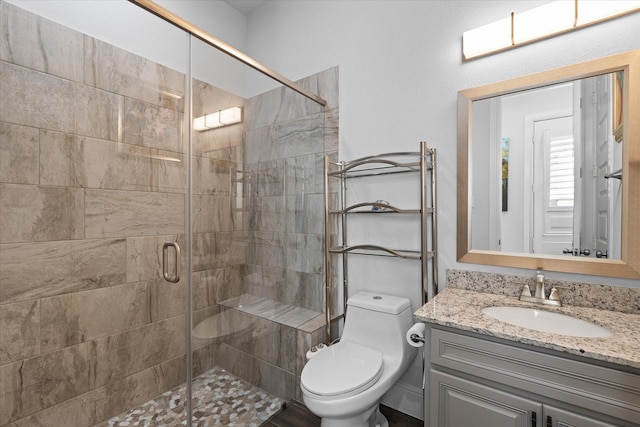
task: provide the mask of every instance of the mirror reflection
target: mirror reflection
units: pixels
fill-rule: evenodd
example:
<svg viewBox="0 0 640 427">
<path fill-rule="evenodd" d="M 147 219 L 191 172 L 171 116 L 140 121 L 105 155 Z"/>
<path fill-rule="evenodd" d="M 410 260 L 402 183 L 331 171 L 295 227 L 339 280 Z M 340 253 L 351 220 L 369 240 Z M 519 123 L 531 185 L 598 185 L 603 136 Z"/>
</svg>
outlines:
<svg viewBox="0 0 640 427">
<path fill-rule="evenodd" d="M 516 253 L 621 259 L 622 179 L 622 92 L 624 73 L 620 71 L 601 75 L 473 101 L 471 135 L 473 142 L 470 153 L 471 177 L 469 188 L 471 192 L 471 249 Z"/>
<path fill-rule="evenodd" d="M 457 258 L 459 262 L 636 279 L 640 278 L 640 185 L 640 139 L 640 50 L 634 50 L 556 69 L 458 91 Z M 572 100 L 551 108 L 548 100 L 531 99 L 519 104 L 532 108 L 536 102 L 544 108 L 523 114 L 519 127 L 507 131 L 507 126 L 516 125 L 518 120 L 505 118 L 503 113 L 513 113 L 519 97 L 525 97 L 525 90 L 540 89 L 539 95 L 561 89 L 571 90 Z M 525 123 L 535 129 L 535 122 L 545 121 L 554 110 L 560 110 L 558 117 L 571 117 L 572 134 L 555 131 L 555 126 L 538 130 L 544 134 L 538 155 L 533 143 L 522 143 L 520 154 L 515 151 L 516 138 L 524 141 Z M 535 239 L 535 227 L 548 237 L 569 233 L 554 233 L 557 228 L 572 229 L 571 235 L 544 254 Z M 553 173 L 537 173 L 533 170 L 541 165 L 561 165 L 559 158 L 569 158 L 572 150 L 574 167 L 562 167 L 564 182 Z M 542 213 L 542 224 L 534 218 L 534 207 L 543 203 L 553 215 Z M 502 152 L 505 148 L 505 201 L 502 200 Z M 536 201 L 534 175 L 540 175 L 542 184 Z M 597 245 L 598 234 L 604 235 L 606 243 L 600 250 Z M 601 153 L 606 153 L 607 166 L 598 166 Z M 489 106 L 475 108 L 475 102 L 489 101 Z M 521 211 L 521 217 L 513 216 L 508 224 L 506 216 Z M 482 148 L 475 149 L 484 140 L 494 142 Z M 550 186 L 552 178 L 561 183 L 559 188 Z M 606 247 L 608 258 L 593 256 L 599 250 L 603 256 Z M 581 206 L 589 204 L 597 209 L 588 211 Z M 586 138 L 594 139 L 595 145 L 587 146 Z M 597 210 L 606 205 L 608 209 L 603 215 Z M 573 175 L 573 197 L 569 195 Z M 487 178 L 475 183 L 484 172 Z M 484 123 L 477 120 L 483 115 L 487 118 Z M 586 120 L 594 114 L 597 120 Z M 525 178 L 531 181 L 525 188 Z M 567 249 L 569 254 L 557 253 Z M 589 256 L 577 254 L 590 252 Z"/>
</svg>

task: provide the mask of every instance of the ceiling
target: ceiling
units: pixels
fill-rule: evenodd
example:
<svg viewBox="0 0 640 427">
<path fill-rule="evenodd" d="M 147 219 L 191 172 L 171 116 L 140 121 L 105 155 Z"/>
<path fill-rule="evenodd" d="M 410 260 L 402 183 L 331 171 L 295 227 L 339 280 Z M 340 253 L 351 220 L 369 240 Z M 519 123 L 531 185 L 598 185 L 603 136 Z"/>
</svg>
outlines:
<svg viewBox="0 0 640 427">
<path fill-rule="evenodd" d="M 225 0 L 226 3 L 246 16 L 250 14 L 250 13 L 264 5 L 268 0 Z"/>
</svg>

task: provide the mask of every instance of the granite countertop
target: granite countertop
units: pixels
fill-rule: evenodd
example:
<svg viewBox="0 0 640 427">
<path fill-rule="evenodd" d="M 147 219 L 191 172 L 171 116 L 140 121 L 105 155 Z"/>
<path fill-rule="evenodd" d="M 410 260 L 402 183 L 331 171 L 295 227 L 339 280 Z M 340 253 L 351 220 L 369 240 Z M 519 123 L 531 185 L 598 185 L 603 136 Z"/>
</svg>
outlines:
<svg viewBox="0 0 640 427">
<path fill-rule="evenodd" d="M 576 306 L 553 307 L 518 301 L 518 297 L 447 287 L 434 298 L 414 313 L 414 318 L 418 321 L 445 326 L 471 332 L 558 351 L 640 369 L 640 315 L 600 309 Z M 492 306 L 528 307 L 566 314 L 583 320 L 590 321 L 608 329 L 613 332 L 613 336 L 602 338 L 582 338 L 541 332 L 504 323 L 485 314 L 480 310 Z"/>
</svg>

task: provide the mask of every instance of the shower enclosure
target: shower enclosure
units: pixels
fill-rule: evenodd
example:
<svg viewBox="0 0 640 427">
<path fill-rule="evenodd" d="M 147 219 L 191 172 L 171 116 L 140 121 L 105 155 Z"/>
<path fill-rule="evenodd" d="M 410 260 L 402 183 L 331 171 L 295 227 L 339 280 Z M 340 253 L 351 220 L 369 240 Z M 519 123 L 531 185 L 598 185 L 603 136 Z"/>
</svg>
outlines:
<svg viewBox="0 0 640 427">
<path fill-rule="evenodd" d="M 298 393 L 298 379 L 308 347 L 324 339 L 323 238 L 323 155 L 337 155 L 337 69 L 331 69 L 303 79 L 290 87 L 246 65 L 248 57 L 235 58 L 211 46 L 207 37 L 179 28 L 130 2 L 68 2 L 52 5 L 14 0 L 0 2 L 0 426 L 180 425 L 258 425 Z M 115 23 L 128 24 L 126 35 Z"/>
</svg>

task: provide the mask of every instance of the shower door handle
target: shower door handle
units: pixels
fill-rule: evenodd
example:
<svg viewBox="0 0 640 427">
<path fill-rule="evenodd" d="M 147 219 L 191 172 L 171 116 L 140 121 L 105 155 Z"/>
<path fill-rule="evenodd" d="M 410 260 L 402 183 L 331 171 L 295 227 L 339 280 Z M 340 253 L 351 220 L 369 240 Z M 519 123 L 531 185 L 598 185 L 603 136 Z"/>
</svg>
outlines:
<svg viewBox="0 0 640 427">
<path fill-rule="evenodd" d="M 165 280 L 172 283 L 177 283 L 180 279 L 180 261 L 181 259 L 180 252 L 181 254 L 180 247 L 177 242 L 166 242 L 163 246 L 163 275 Z M 168 271 L 168 267 L 169 247 L 173 247 L 175 251 L 175 275 L 171 276 Z"/>
</svg>

